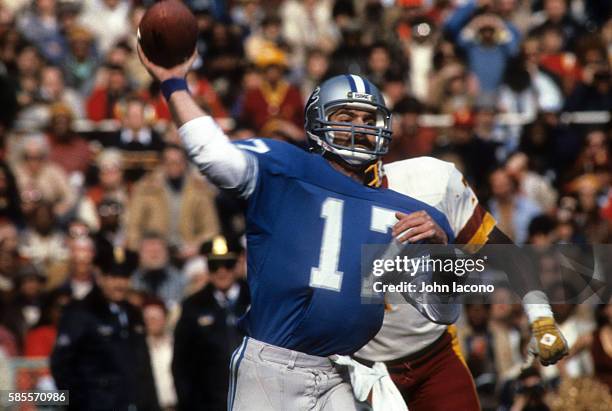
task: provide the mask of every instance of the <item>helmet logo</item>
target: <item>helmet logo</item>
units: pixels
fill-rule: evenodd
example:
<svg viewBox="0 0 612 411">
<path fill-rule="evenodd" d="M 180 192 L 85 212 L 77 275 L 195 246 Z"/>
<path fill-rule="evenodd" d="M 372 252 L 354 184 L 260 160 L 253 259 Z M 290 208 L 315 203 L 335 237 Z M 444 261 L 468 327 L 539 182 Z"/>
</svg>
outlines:
<svg viewBox="0 0 612 411">
<path fill-rule="evenodd" d="M 376 100 L 374 96 L 370 94 L 355 92 L 351 92 L 353 91 L 347 93 L 347 97 L 350 99 L 355 100 L 363 100 L 372 103 Z"/>
<path fill-rule="evenodd" d="M 309 100 L 307 103 L 307 107 L 308 107 L 318 102 L 320 97 L 319 98 L 320 90 L 321 90 L 320 86 L 317 86 L 313 91 L 310 97 L 309 96 Z"/>
</svg>

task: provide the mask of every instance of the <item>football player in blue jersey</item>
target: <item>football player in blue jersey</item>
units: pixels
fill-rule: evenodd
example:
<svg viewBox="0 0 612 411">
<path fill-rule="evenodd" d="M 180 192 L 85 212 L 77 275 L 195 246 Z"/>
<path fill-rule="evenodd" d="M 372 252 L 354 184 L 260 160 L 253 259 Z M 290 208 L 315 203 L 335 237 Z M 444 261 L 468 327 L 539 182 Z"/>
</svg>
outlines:
<svg viewBox="0 0 612 411">
<path fill-rule="evenodd" d="M 220 188 L 232 191 L 247 200 L 247 266 L 252 305 L 242 322 L 248 336 L 232 357 L 228 406 L 229 410 L 356 410 L 356 404 L 346 375 L 329 360 L 328 356 L 352 354 L 369 341 L 382 325 L 383 304 L 364 304 L 361 297 L 361 247 L 365 244 L 386 244 L 392 241 L 398 217 L 419 213 L 429 221 L 410 233 L 411 241 L 417 242 L 425 236 L 453 240 L 452 230 L 443 214 L 421 202 L 379 186 L 380 157 L 386 153 L 391 137 L 391 116 L 378 89 L 366 79 L 351 74 L 330 78 L 314 91 L 307 104 L 305 126 L 312 149 L 309 153 L 290 144 L 272 140 L 256 139 L 232 143 L 210 116 L 206 115 L 189 94 L 185 78 L 193 59 L 168 70 L 149 61 L 139 48 L 140 61 L 159 82 L 168 102 L 185 149 L 203 174 Z"/>
</svg>

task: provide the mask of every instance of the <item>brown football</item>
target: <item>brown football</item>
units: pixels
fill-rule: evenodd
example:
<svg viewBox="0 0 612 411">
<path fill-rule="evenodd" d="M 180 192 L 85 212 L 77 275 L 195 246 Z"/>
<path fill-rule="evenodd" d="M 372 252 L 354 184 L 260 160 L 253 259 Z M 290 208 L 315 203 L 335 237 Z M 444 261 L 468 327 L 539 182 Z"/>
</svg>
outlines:
<svg viewBox="0 0 612 411">
<path fill-rule="evenodd" d="M 147 10 L 140 23 L 137 36 L 143 51 L 149 60 L 158 65 L 168 68 L 173 67 L 185 61 L 192 55 L 196 45 L 198 30 L 196 19 L 189 9 L 179 0 L 162 0 L 151 7 Z"/>
</svg>

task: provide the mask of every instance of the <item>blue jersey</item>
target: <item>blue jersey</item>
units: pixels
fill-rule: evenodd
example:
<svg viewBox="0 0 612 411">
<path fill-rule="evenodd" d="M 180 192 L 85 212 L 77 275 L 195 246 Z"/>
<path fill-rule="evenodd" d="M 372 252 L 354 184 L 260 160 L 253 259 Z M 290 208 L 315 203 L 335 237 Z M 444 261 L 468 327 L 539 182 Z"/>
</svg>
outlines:
<svg viewBox="0 0 612 411">
<path fill-rule="evenodd" d="M 396 211 L 407 213 L 425 209 L 445 231 L 450 239 L 454 239 L 452 231 L 444 215 L 424 203 L 390 190 L 370 188 L 337 171 L 320 155 L 308 153 L 287 143 L 271 140 L 256 139 L 238 142 L 237 146 L 256 159 L 257 175 L 255 186 L 248 199 L 247 220 L 247 252 L 248 280 L 252 299 L 251 308 L 242 321 L 247 333 L 254 338 L 267 343 L 313 355 L 352 354 L 368 342 L 382 326 L 383 304 L 362 304 L 361 293 L 361 246 L 367 244 L 386 244 L 392 240 L 390 230 L 397 220 L 394 215 Z"/>
</svg>

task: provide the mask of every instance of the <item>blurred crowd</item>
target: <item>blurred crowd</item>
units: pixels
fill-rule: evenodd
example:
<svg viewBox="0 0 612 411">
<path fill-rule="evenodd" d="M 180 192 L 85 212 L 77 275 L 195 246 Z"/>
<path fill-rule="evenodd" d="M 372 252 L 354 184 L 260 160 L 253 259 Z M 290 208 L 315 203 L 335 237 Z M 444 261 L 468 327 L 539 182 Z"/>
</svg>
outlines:
<svg viewBox="0 0 612 411">
<path fill-rule="evenodd" d="M 329 76 L 345 73 L 365 75 L 381 89 L 394 117 L 394 137 L 386 163 L 416 156 L 433 156 L 454 163 L 507 234 L 518 244 L 603 244 L 612 242 L 612 70 L 612 2 L 593 0 L 187 0 L 198 20 L 198 58 L 187 80 L 192 94 L 233 140 L 260 136 L 281 139 L 306 148 L 303 126 L 304 103 L 315 86 Z M 0 386 L 10 386 L 5 358 L 49 358 L 55 344 L 62 308 L 99 290 L 99 273 L 129 272 L 129 301 L 141 310 L 160 408 L 175 409 L 178 396 L 171 369 L 174 330 L 185 298 L 207 289 L 211 297 L 242 283 L 246 271 L 243 250 L 227 264 L 214 265 L 214 271 L 231 269 L 233 278 L 228 286 L 210 273 L 210 246 L 221 234 L 230 243 L 240 243 L 244 230 L 243 203 L 209 184 L 188 164 L 159 87 L 141 67 L 135 50 L 137 25 L 152 0 L 0 0 Z M 608 306 L 557 304 L 552 308 L 571 345 L 580 342 L 582 351 L 560 367 L 520 369 L 528 329 L 521 307 L 509 303 L 502 288 L 498 304 L 467 304 L 460 334 L 467 363 L 474 375 L 484 409 L 610 409 L 612 388 L 612 309 Z M 222 344 L 210 344 L 210 357 L 232 353 L 224 344 L 235 345 L 233 304 L 219 303 L 225 310 Z M 53 386 L 53 376 L 43 372 L 38 384 Z M 205 316 L 193 319 L 203 327 L 215 321 Z M 543 284 L 550 290 L 569 285 L 550 282 Z"/>
</svg>

